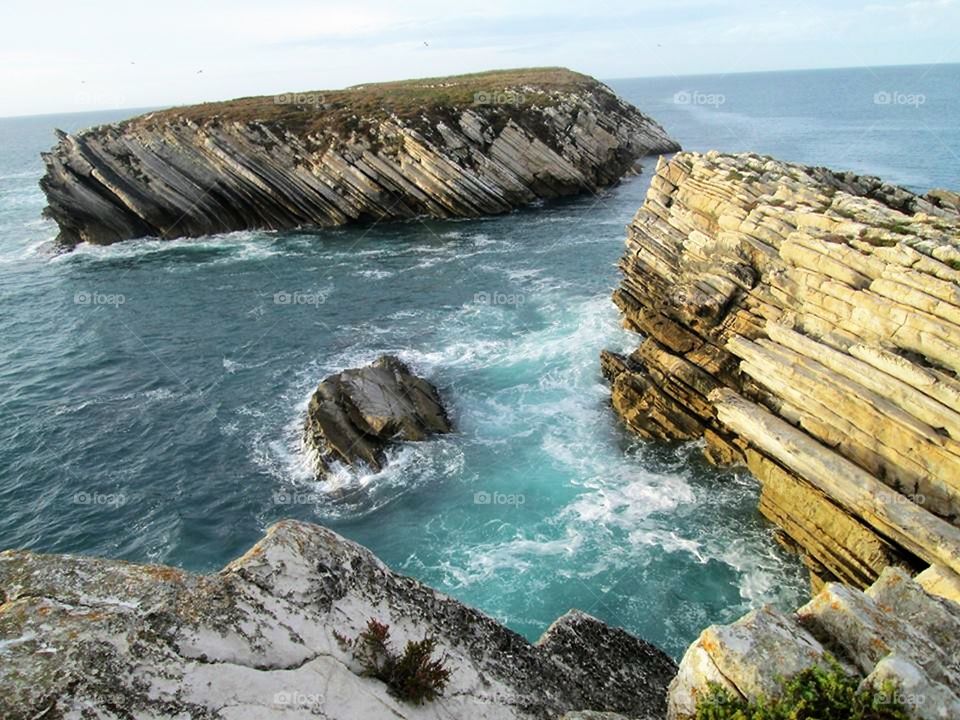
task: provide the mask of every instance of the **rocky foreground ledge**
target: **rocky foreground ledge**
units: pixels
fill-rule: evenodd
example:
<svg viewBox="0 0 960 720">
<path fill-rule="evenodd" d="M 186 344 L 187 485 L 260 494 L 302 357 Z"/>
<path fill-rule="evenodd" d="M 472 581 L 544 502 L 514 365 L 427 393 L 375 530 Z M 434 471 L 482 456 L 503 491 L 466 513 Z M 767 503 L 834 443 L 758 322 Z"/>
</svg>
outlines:
<svg viewBox="0 0 960 720">
<path fill-rule="evenodd" d="M 113 718 L 269 719 L 320 718 L 352 720 L 359 718 L 524 718 L 595 717 L 579 710 L 614 711 L 634 719 L 662 718 L 666 709 L 666 688 L 677 669 L 672 660 L 652 645 L 575 610 L 556 620 L 535 646 L 482 614 L 411 579 L 393 573 L 367 550 L 319 526 L 285 521 L 271 527 L 262 541 L 215 575 L 195 575 L 172 568 L 68 556 L 50 556 L 18 551 L 0 552 L 0 717 L 7 719 L 86 717 Z M 441 698 L 419 705 L 399 700 L 378 679 L 367 677 L 336 636 L 355 638 L 371 618 L 389 625 L 396 646 L 431 635 L 452 674 Z"/>
<path fill-rule="evenodd" d="M 708 627 L 686 652 L 669 692 L 669 720 L 693 720 L 698 706 L 709 696 L 711 682 L 729 692 L 734 698 L 755 701 L 762 697 L 779 697 L 784 681 L 814 666 L 828 667 L 831 658 L 841 661 L 843 671 L 859 681 L 861 688 L 870 686 L 904 708 L 909 717 L 924 720 L 953 720 L 960 717 L 960 604 L 937 595 L 929 577 L 912 580 L 903 569 L 890 567 L 864 592 L 836 583 L 828 583 L 809 603 L 790 615 L 765 605 L 730 625 Z"/>
<path fill-rule="evenodd" d="M 503 213 L 536 200 L 593 191 L 621 179 L 641 156 L 680 149 L 662 127 L 592 78 L 560 68 L 541 68 L 358 86 L 343 90 L 250 98 L 171 109 L 69 135 L 59 132 L 59 144 L 43 157 L 47 171 L 40 183 L 49 203 L 45 212 L 60 226 L 59 242 L 69 247 L 83 241 L 102 244 L 143 236 L 170 238 L 249 229 L 281 229 L 422 216 L 444 218 Z"/>
</svg>

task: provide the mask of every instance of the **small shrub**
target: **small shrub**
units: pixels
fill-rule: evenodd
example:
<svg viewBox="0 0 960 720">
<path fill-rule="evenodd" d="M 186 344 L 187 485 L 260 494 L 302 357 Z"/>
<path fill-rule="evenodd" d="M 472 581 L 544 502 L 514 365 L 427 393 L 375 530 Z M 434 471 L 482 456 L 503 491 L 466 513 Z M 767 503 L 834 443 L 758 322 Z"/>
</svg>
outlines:
<svg viewBox="0 0 960 720">
<path fill-rule="evenodd" d="M 398 654 L 390 647 L 390 627 L 371 618 L 368 622 L 367 627 L 358 637 L 351 640 L 339 633 L 333 633 L 341 648 L 350 651 L 363 668 L 365 676 L 373 677 L 385 683 L 392 694 L 402 700 L 416 704 L 434 700 L 441 695 L 448 682 L 452 672 L 445 664 L 445 656 L 434 660 L 433 654 L 436 649 L 436 639 L 428 635 L 419 641 L 408 641 L 402 654 Z"/>
<path fill-rule="evenodd" d="M 835 660 L 831 659 L 827 667 L 815 666 L 800 673 L 786 683 L 780 697 L 775 699 L 762 698 L 748 703 L 733 695 L 720 685 L 712 684 L 709 694 L 698 703 L 696 720 L 909 720 L 909 715 L 904 707 L 897 699 L 896 687 L 886 682 L 879 688 L 868 687 L 861 691 L 857 690 L 860 680 L 845 673 Z"/>
</svg>

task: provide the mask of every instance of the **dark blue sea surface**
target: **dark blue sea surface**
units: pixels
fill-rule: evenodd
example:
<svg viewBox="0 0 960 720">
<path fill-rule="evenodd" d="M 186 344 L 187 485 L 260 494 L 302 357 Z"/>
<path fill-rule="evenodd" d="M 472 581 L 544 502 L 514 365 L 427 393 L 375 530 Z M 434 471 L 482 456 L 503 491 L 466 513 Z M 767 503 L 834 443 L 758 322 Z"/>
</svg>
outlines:
<svg viewBox="0 0 960 720">
<path fill-rule="evenodd" d="M 668 448 L 638 441 L 622 431 L 609 409 L 597 357 L 602 348 L 630 350 L 638 340 L 620 328 L 611 298 L 626 224 L 642 202 L 651 169 L 602 194 L 531 208 L 502 217 L 456 222 L 418 221 L 308 233 L 243 232 L 191 240 L 141 240 L 56 255 L 50 245 L 56 226 L 41 217 L 40 152 L 54 144 L 53 127 L 70 131 L 131 115 L 121 111 L 0 120 L 0 547 L 92 554 L 213 571 L 254 543 L 267 525 L 285 516 L 322 523 L 371 548 L 394 569 L 415 576 L 493 615 L 532 639 L 570 607 L 578 607 L 679 653 L 707 623 L 728 621 L 762 601 L 793 607 L 807 590 L 800 561 L 782 551 L 756 508 L 758 486 L 747 476 L 706 466 L 694 444 Z M 877 174 L 915 189 L 960 185 L 957 66 L 612 81 L 611 86 L 663 123 L 688 149 L 754 150 L 788 159 Z M 331 486 L 314 483 L 299 448 L 299 431 L 308 398 L 316 383 L 334 370 L 366 363 L 385 351 L 396 353 L 439 386 L 457 424 L 457 434 L 399 448 L 383 474 L 341 473 Z"/>
</svg>

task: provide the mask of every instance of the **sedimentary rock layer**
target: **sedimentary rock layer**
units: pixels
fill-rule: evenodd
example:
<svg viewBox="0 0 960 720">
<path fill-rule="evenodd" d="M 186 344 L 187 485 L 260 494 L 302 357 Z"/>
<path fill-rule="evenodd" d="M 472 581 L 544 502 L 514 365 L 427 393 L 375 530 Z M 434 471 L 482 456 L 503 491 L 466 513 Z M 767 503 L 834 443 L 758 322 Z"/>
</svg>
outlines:
<svg viewBox="0 0 960 720">
<path fill-rule="evenodd" d="M 142 236 L 170 238 L 246 229 L 283 229 L 424 216 L 442 218 L 501 213 L 536 200 L 592 191 L 616 181 L 643 155 L 679 149 L 663 128 L 594 79 L 556 67 L 360 86 L 339 91 L 279 95 L 171 109 L 69 135 L 59 132 L 59 144 L 43 157 L 48 171 L 40 183 L 49 200 L 46 214 L 59 224 L 62 244 L 107 243 Z"/>
<path fill-rule="evenodd" d="M 690 720 L 714 683 L 747 700 L 777 697 L 784 681 L 815 665 L 827 665 L 829 655 L 840 662 L 845 671 L 879 690 L 893 685 L 893 700 L 905 706 L 910 716 L 924 720 L 949 720 L 960 716 L 960 604 L 928 592 L 901 569 L 890 567 L 865 593 L 837 583 L 828 584 L 808 604 L 789 616 L 769 606 L 753 611 L 731 625 L 708 627 L 685 653 L 669 692 L 669 720 Z"/>
<path fill-rule="evenodd" d="M 760 510 L 783 529 L 785 543 L 802 550 L 816 585 L 835 578 L 861 588 L 871 585 L 887 565 L 898 564 L 917 570 L 932 565 L 952 584 L 960 567 L 960 233 L 955 194 L 939 190 L 922 197 L 874 178 L 785 163 L 761 156 L 682 153 L 659 164 L 643 206 L 629 225 L 622 284 L 614 295 L 627 326 L 645 337 L 629 357 L 604 353 L 603 367 L 613 386 L 612 405 L 632 430 L 647 438 L 678 440 L 706 438 L 706 456 L 718 463 L 743 463 L 763 483 Z"/>
<path fill-rule="evenodd" d="M 575 610 L 556 620 L 535 646 L 482 614 L 411 579 L 393 573 L 365 549 L 321 527 L 286 520 L 270 528 L 263 540 L 216 575 L 195 575 L 172 568 L 68 556 L 48 556 L 16 551 L 0 552 L 0 717 L 8 719 L 83 717 L 116 718 L 326 718 L 334 720 L 365 718 L 555 718 L 570 710 L 616 711 L 632 718 L 660 718 L 666 710 L 665 692 L 677 666 L 657 648 Z M 389 625 L 395 647 L 433 635 L 452 675 L 442 697 L 421 706 L 398 700 L 379 680 L 363 675 L 362 668 L 335 636 L 355 638 L 371 618 Z"/>
<path fill-rule="evenodd" d="M 384 467 L 386 447 L 398 441 L 422 441 L 434 434 L 450 433 L 453 429 L 436 388 L 429 382 L 412 374 L 408 367 L 395 357 L 384 355 L 366 367 L 348 369 L 330 376 L 322 381 L 312 396 L 308 406 L 303 435 L 304 445 L 311 457 L 318 477 L 323 477 L 337 463 L 353 466 L 363 463 L 376 471 Z"/>
</svg>

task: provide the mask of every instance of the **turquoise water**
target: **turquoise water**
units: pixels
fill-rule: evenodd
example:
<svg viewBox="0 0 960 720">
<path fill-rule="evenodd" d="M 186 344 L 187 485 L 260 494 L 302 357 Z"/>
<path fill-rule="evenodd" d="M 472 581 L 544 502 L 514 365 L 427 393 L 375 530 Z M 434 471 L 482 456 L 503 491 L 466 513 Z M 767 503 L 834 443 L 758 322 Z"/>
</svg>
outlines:
<svg viewBox="0 0 960 720">
<path fill-rule="evenodd" d="M 799 560 L 782 552 L 755 509 L 757 489 L 749 477 L 708 467 L 695 446 L 661 447 L 637 441 L 617 427 L 596 359 L 601 348 L 628 350 L 638 341 L 620 328 L 611 296 L 626 223 L 641 204 L 651 169 L 607 192 L 484 220 L 406 223 L 308 234 L 251 232 L 172 242 L 144 240 L 54 256 L 49 241 L 56 229 L 41 217 L 39 152 L 53 143 L 52 127 L 70 130 L 127 116 L 128 112 L 0 120 L 0 547 L 95 554 L 210 571 L 245 550 L 271 522 L 287 516 L 322 523 L 368 546 L 389 564 L 484 610 L 532 639 L 569 607 L 578 607 L 649 639 L 677 656 L 706 624 L 730 620 L 758 602 L 795 606 L 807 589 Z M 911 82 L 928 100 L 918 107 L 863 105 L 862 94 L 877 92 L 874 72 L 901 91 L 922 69 L 614 81 L 614 88 L 662 121 L 688 148 L 753 149 L 792 159 L 876 172 L 919 189 L 958 183 L 957 68 L 940 67 Z M 457 424 L 457 434 L 396 450 L 384 474 L 340 474 L 334 493 L 312 481 L 299 449 L 299 428 L 309 393 L 328 372 L 366 362 L 389 350 L 438 384 Z M 676 92 L 724 93 L 726 102 L 709 106 L 673 102 Z M 936 141 L 917 131 L 908 110 L 922 114 Z M 301 302 L 276 303 L 284 292 Z M 849 99 L 823 107 L 823 97 Z"/>
</svg>

